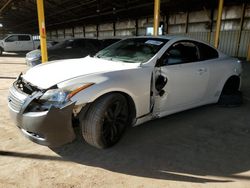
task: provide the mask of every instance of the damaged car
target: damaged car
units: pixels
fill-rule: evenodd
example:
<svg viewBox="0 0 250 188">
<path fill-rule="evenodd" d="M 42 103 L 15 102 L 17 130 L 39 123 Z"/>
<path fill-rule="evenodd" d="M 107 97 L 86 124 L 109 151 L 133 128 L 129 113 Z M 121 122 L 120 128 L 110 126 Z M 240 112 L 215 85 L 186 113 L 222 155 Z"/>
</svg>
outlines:
<svg viewBox="0 0 250 188">
<path fill-rule="evenodd" d="M 242 67 L 239 60 L 228 56 L 205 43 L 191 38 L 168 36 L 160 37 L 135 37 L 122 40 L 102 50 L 92 57 L 54 61 L 31 68 L 24 74 L 20 75 L 9 89 L 8 104 L 11 116 L 22 133 L 28 138 L 37 143 L 51 147 L 55 147 L 74 141 L 76 134 L 73 125 L 77 121 L 83 138 L 89 144 L 98 148 L 109 148 L 119 141 L 128 126 L 135 126 L 154 119 L 207 104 L 218 103 L 222 105 L 239 105 L 242 101 L 240 89 Z"/>
</svg>

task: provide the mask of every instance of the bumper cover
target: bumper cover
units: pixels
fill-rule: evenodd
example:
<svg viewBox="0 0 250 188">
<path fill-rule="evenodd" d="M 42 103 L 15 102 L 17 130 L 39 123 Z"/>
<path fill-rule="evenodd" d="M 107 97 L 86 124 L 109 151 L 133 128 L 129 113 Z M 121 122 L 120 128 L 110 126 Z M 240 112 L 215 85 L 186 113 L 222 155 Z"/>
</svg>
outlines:
<svg viewBox="0 0 250 188">
<path fill-rule="evenodd" d="M 34 142 L 39 144 L 51 147 L 57 147 L 67 143 L 72 142 L 75 138 L 75 134 L 72 125 L 72 114 L 73 108 L 75 104 L 71 103 L 62 108 L 58 108 L 52 107 L 47 111 L 39 112 L 31 112 L 23 113 L 15 111 L 9 104 L 10 113 L 13 120 L 15 120 L 16 124 L 20 129 L 23 134 L 29 139 Z"/>
</svg>

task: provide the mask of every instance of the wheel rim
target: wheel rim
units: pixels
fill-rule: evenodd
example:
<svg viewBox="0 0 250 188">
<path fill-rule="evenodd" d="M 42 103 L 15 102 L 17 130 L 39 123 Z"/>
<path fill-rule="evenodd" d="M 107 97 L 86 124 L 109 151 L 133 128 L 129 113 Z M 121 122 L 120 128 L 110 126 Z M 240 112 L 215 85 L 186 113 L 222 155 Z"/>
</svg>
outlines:
<svg viewBox="0 0 250 188">
<path fill-rule="evenodd" d="M 128 118 L 128 109 L 127 105 L 125 101 L 117 100 L 108 107 L 105 113 L 104 118 L 103 127 L 102 134 L 103 132 L 103 137 L 106 143 L 109 144 L 115 143 L 119 139 L 121 134 L 122 134 L 126 126 Z"/>
</svg>

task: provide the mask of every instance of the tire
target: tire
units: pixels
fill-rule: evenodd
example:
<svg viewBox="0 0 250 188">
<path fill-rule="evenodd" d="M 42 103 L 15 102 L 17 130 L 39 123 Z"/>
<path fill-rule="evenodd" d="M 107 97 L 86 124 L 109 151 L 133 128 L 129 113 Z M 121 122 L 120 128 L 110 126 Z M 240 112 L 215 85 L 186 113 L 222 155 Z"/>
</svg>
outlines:
<svg viewBox="0 0 250 188">
<path fill-rule="evenodd" d="M 0 55 L 4 54 L 3 53 L 3 49 L 1 47 L 0 49 Z"/>
<path fill-rule="evenodd" d="M 240 106 L 243 102 L 243 100 L 242 93 L 239 91 L 237 91 L 231 94 L 223 94 L 221 95 L 219 100 L 218 103 L 220 106 L 227 107 L 236 107 Z"/>
<path fill-rule="evenodd" d="M 102 97 L 98 99 L 91 105 L 83 117 L 82 115 L 80 121 L 81 130 L 83 137 L 87 143 L 98 148 L 104 149 L 112 146 L 118 142 L 123 134 L 129 122 L 128 105 L 126 98 L 122 95 L 118 93 L 112 93 L 114 94 L 109 94 Z"/>
</svg>

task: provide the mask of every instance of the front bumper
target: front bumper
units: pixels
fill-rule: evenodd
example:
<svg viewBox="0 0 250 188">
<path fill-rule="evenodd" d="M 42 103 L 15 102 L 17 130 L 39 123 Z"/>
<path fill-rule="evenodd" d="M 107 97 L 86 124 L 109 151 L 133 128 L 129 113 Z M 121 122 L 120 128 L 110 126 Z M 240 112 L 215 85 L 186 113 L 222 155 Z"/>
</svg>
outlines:
<svg viewBox="0 0 250 188">
<path fill-rule="evenodd" d="M 9 100 L 8 104 L 9 108 L 11 117 L 15 122 L 17 126 L 26 137 L 32 141 L 39 144 L 44 145 L 51 147 L 57 147 L 67 143 L 72 142 L 75 138 L 75 134 L 72 125 L 72 113 L 75 103 L 70 103 L 61 108 L 51 107 L 48 111 L 36 112 L 26 112 L 21 108 L 26 105 L 21 105 L 20 111 L 12 107 L 17 105 L 10 104 L 16 102 L 10 99 Z"/>
</svg>

